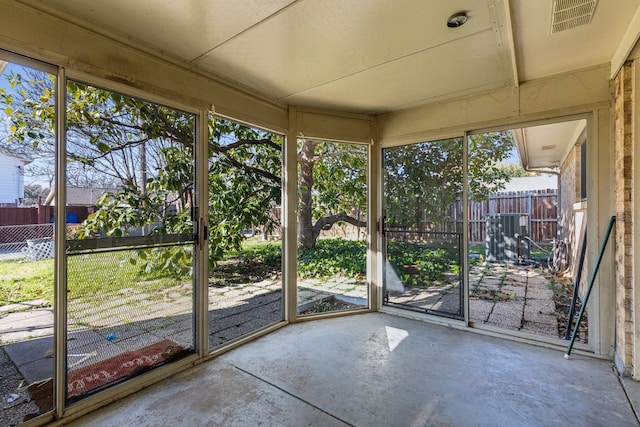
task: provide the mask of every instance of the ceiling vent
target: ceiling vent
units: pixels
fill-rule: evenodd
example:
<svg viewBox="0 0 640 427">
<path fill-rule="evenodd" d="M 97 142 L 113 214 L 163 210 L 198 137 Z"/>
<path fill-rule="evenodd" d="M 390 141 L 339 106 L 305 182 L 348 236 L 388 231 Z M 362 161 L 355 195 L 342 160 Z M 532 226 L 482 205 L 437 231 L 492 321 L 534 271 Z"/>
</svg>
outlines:
<svg viewBox="0 0 640 427">
<path fill-rule="evenodd" d="M 552 34 L 582 26 L 590 23 L 598 0 L 554 0 L 552 12 L 550 32 Z"/>
</svg>

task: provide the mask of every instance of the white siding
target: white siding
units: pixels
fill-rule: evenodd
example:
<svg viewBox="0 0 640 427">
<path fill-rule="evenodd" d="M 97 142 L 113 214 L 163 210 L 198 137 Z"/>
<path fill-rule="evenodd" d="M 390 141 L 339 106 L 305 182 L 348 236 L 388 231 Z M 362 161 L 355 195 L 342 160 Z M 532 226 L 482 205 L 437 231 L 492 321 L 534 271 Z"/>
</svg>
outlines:
<svg viewBox="0 0 640 427">
<path fill-rule="evenodd" d="M 12 157 L 0 152 L 0 203 L 15 203 L 20 199 L 24 197 L 24 180 L 23 176 L 24 166 L 24 162 L 18 158 Z"/>
</svg>

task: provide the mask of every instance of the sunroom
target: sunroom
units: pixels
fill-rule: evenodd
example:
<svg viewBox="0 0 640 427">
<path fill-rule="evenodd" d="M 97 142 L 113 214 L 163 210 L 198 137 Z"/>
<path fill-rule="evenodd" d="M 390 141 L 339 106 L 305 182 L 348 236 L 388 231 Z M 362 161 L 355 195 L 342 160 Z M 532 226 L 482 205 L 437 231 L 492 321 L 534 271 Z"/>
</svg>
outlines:
<svg viewBox="0 0 640 427">
<path fill-rule="evenodd" d="M 555 0 L 526 2 L 504 0 L 334 2 L 287 0 L 263 2 L 169 2 L 0 0 L 0 149 L 23 161 L 0 190 L 18 187 L 19 196 L 0 204 L 0 346 L 2 357 L 3 420 L 12 425 L 72 422 L 100 407 L 220 359 L 258 363 L 249 352 L 275 351 L 279 339 L 307 354 L 322 353 L 327 333 L 347 339 L 331 349 L 334 360 L 351 359 L 361 342 L 344 328 L 384 328 L 390 353 L 422 333 L 442 345 L 413 342 L 420 352 L 440 351 L 471 359 L 470 345 L 449 347 L 462 338 L 506 346 L 497 353 L 539 351 L 568 355 L 613 366 L 631 400 L 639 373 L 634 237 L 635 209 L 636 45 L 640 32 L 640 1 Z M 440 418 L 431 406 L 418 403 L 400 424 L 459 423 L 461 418 Z M 388 424 L 371 405 L 372 418 L 339 413 L 297 396 L 341 424 Z M 637 421 L 630 408 L 618 403 L 588 411 L 583 420 L 600 423 L 599 412 L 616 412 L 620 422 Z M 324 423 L 323 418 L 292 419 L 271 414 L 267 423 Z M 336 361 L 335 372 L 322 374 L 339 381 L 358 361 L 346 367 Z M 211 368 L 207 374 L 224 383 L 224 372 Z M 288 395 L 296 395 L 276 381 L 269 384 Z M 407 362 L 398 362 L 403 376 L 411 377 Z M 298 366 L 314 373 L 312 360 Z"/>
</svg>

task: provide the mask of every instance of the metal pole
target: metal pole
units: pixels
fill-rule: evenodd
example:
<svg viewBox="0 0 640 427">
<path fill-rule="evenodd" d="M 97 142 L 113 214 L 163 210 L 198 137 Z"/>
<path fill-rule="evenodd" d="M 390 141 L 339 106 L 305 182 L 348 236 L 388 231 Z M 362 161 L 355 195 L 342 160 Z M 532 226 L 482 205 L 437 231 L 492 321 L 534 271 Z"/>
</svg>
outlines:
<svg viewBox="0 0 640 427">
<path fill-rule="evenodd" d="M 587 302 L 594 283 L 601 262 L 606 248 L 607 242 L 610 236 L 615 220 L 615 216 L 612 216 L 609 223 L 604 239 L 601 246 L 600 252 L 590 279 L 587 291 L 573 331 L 572 336 L 565 355 L 563 356 L 568 360 L 576 337 L 579 325 L 587 305 Z"/>
<path fill-rule="evenodd" d="M 576 280 L 574 284 L 574 289 L 571 302 L 570 311 L 568 316 L 566 329 L 565 334 L 565 340 L 569 340 L 573 317 L 575 316 L 575 310 L 579 289 L 585 257 L 586 251 L 587 239 L 587 235 L 586 230 L 584 233 L 582 246 L 581 249 L 579 261 L 577 268 L 577 273 Z"/>
</svg>

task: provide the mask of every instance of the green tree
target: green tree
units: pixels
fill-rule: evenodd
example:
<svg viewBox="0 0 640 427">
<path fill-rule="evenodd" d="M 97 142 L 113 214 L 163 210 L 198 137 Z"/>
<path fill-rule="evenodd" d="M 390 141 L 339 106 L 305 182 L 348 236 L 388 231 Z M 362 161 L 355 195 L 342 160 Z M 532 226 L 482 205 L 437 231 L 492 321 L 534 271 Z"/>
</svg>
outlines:
<svg viewBox="0 0 640 427">
<path fill-rule="evenodd" d="M 195 117 L 191 114 L 70 80 L 67 85 L 66 122 L 67 152 L 67 184 L 87 183 L 94 174 L 120 188 L 115 194 L 105 194 L 97 203 L 97 210 L 84 223 L 77 237 L 83 238 L 99 233 L 117 236 L 126 234 L 134 227 L 147 227 L 151 233 L 193 233 L 191 218 L 194 206 L 194 141 Z M 253 226 L 272 227 L 277 219 L 271 214 L 273 206 L 280 204 L 281 138 L 267 133 L 225 120 L 211 117 L 209 121 L 209 209 L 210 219 L 209 236 L 212 262 L 221 259 L 227 250 L 240 246 L 242 230 Z M 0 101 L 8 121 L 8 144 L 36 157 L 52 159 L 55 153 L 55 133 L 54 78 L 43 73 L 26 70 L 24 74 L 8 75 L 9 90 L 0 89 Z"/>
<path fill-rule="evenodd" d="M 507 175 L 509 179 L 512 178 L 523 177 L 536 176 L 536 172 L 529 172 L 524 169 L 521 165 L 512 163 L 501 163 L 497 166 Z"/>
<path fill-rule="evenodd" d="M 68 81 L 66 110 L 67 124 L 67 183 L 76 186 L 96 185 L 120 188 L 117 193 L 104 195 L 98 202 L 97 210 L 85 223 L 79 237 L 85 237 L 101 232 L 116 236 L 125 234 L 133 227 L 153 225 L 152 232 L 187 232 L 191 226 L 190 218 L 194 195 L 193 147 L 194 143 L 194 118 L 191 114 L 77 82 Z M 208 124 L 209 138 L 209 199 L 211 260 L 219 260 L 229 249 L 239 247 L 242 229 L 257 227 L 268 230 L 278 225 L 279 219 L 275 208 L 280 204 L 281 182 L 282 137 L 216 117 L 211 117 Z M 365 190 L 358 194 L 366 185 L 364 178 L 354 176 L 354 170 L 364 170 L 367 156 L 362 157 L 363 146 L 354 151 L 348 144 L 336 145 L 305 140 L 300 142 L 302 147 L 311 147 L 315 153 L 300 165 L 301 176 L 317 176 L 308 187 L 311 197 L 302 203 L 312 203 L 312 216 L 315 220 L 306 246 L 314 246 L 319 230 L 329 228 L 338 221 L 355 221 L 350 214 L 363 215 Z M 49 159 L 52 165 L 55 152 L 55 77 L 38 71 L 27 70 L 8 75 L 10 90 L 0 90 L 0 99 L 9 123 L 8 143 L 42 159 Z M 358 156 L 342 156 L 349 152 L 358 152 Z M 168 215 L 173 206 L 177 208 L 176 214 Z M 342 186 L 336 180 L 348 180 Z"/>
<path fill-rule="evenodd" d="M 405 228 L 413 228 L 422 231 L 426 223 L 437 223 L 450 219 L 450 209 L 452 204 L 462 199 L 463 179 L 463 141 L 460 137 L 384 149 L 385 187 L 384 191 L 386 220 L 389 225 Z M 471 199 L 476 201 L 485 199 L 503 187 L 509 177 L 505 170 L 500 167 L 500 162 L 507 157 L 513 146 L 511 132 L 492 132 L 470 136 L 468 162 L 469 190 Z"/>
<path fill-rule="evenodd" d="M 92 185 L 96 182 L 108 183 L 121 189 L 115 194 L 107 194 L 99 201 L 97 211 L 87 221 L 80 237 L 99 232 L 115 235 L 126 234 L 131 227 L 154 225 L 151 232 L 179 233 L 192 231 L 191 215 L 194 205 L 194 118 L 191 114 L 77 82 L 68 81 L 66 110 L 67 124 L 67 174 L 69 183 Z M 278 220 L 275 209 L 281 202 L 282 137 L 212 116 L 207 124 L 210 136 L 208 169 L 211 261 L 220 260 L 226 251 L 241 244 L 241 230 L 254 227 L 271 228 L 277 225 Z M 366 147 L 352 144 L 338 144 L 305 139 L 298 142 L 299 191 L 298 216 L 299 230 L 298 247 L 313 248 L 321 230 L 343 221 L 365 227 L 366 191 Z M 461 197 L 462 143 L 458 138 L 385 150 L 388 214 L 395 221 L 417 224 L 424 214 L 433 219 L 442 218 L 449 203 Z M 8 121 L 8 143 L 35 157 L 53 159 L 55 152 L 54 76 L 34 71 L 9 74 L 10 89 L 0 89 L 0 101 Z M 500 186 L 507 175 L 497 167 L 497 162 L 506 156 L 513 145 L 510 134 L 499 132 L 470 137 L 470 189 L 474 199 L 486 197 Z"/>
<path fill-rule="evenodd" d="M 469 146 L 469 163 L 468 167 L 469 171 L 469 189 L 471 201 L 479 201 L 488 199 L 490 195 L 502 189 L 510 177 L 509 173 L 501 167 L 501 163 L 507 158 L 514 147 L 513 134 L 509 131 L 502 131 L 498 132 L 489 132 L 481 134 L 476 134 L 468 136 Z"/>
<path fill-rule="evenodd" d="M 306 139 L 298 141 L 298 163 L 299 167 L 298 198 L 298 248 L 314 248 L 321 230 L 328 230 L 336 223 L 345 222 L 358 227 L 366 227 L 366 222 L 360 219 L 365 217 L 367 192 L 366 183 L 367 148 L 363 145 L 327 142 Z"/>
</svg>

